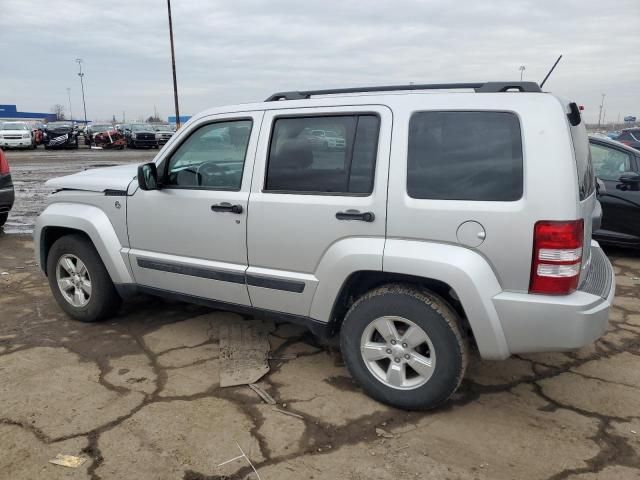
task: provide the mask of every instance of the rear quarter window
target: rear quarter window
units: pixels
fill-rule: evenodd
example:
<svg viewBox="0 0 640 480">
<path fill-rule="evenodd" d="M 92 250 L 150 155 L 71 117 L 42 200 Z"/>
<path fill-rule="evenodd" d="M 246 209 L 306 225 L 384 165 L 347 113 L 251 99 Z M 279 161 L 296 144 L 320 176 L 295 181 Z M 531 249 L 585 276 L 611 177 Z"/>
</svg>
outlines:
<svg viewBox="0 0 640 480">
<path fill-rule="evenodd" d="M 595 190 L 595 177 L 593 163 L 587 135 L 583 122 L 576 126 L 571 126 L 570 128 L 574 150 L 579 191 L 579 197 L 581 201 L 589 197 Z"/>
<path fill-rule="evenodd" d="M 514 201 L 520 199 L 523 193 L 523 162 L 521 132 L 518 118 L 515 114 L 507 112 L 458 112 L 435 111 L 413 113 L 409 127 L 407 191 L 411 197 L 421 199 L 488 201 Z"/>
</svg>

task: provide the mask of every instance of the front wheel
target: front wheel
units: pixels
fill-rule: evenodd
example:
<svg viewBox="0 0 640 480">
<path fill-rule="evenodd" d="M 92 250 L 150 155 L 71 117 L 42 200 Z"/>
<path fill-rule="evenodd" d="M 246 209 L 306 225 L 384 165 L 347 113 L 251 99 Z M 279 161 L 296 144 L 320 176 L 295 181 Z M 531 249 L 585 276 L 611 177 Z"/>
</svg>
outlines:
<svg viewBox="0 0 640 480">
<path fill-rule="evenodd" d="M 51 290 L 58 304 L 70 317 L 85 322 L 92 322 L 108 318 L 116 312 L 121 302 L 120 298 L 103 263 L 93 245 L 84 237 L 80 235 L 68 235 L 60 238 L 52 245 L 47 260 L 47 275 Z"/>
<path fill-rule="evenodd" d="M 346 315 L 341 331 L 341 348 L 343 357 L 352 376 L 371 397 L 395 407 L 411 410 L 422 410 L 434 408 L 448 400 L 459 386 L 464 376 L 468 357 L 468 347 L 461 333 L 457 314 L 444 300 L 429 291 L 406 285 L 393 284 L 374 289 L 357 300 Z"/>
<path fill-rule="evenodd" d="M 4 226 L 8 218 L 8 213 L 9 212 L 0 214 L 0 227 Z"/>
</svg>

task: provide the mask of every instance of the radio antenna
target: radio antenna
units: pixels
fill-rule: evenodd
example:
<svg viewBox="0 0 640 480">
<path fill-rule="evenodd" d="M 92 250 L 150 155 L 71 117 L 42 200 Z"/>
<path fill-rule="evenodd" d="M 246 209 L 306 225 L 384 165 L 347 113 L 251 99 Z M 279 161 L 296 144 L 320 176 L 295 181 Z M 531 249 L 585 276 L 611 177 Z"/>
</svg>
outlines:
<svg viewBox="0 0 640 480">
<path fill-rule="evenodd" d="M 542 82 L 541 81 L 540 87 L 542 88 L 551 74 L 554 70 L 561 59 L 562 57 L 562 55 L 560 55 L 547 74 Z"/>
</svg>

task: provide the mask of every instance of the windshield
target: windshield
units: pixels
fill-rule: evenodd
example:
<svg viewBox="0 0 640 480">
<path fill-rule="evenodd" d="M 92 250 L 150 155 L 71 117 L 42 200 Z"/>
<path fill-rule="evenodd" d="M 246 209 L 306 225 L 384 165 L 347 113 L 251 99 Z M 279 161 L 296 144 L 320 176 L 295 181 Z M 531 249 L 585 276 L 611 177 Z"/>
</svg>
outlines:
<svg viewBox="0 0 640 480">
<path fill-rule="evenodd" d="M 131 126 L 131 130 L 135 132 L 136 131 L 154 131 L 153 127 L 149 125 L 143 124 L 132 124 Z"/>
<path fill-rule="evenodd" d="M 70 123 L 62 122 L 52 122 L 47 125 L 47 128 L 51 129 L 66 128 L 72 128 L 72 126 Z"/>
<path fill-rule="evenodd" d="M 0 129 L 5 130 L 29 130 L 28 126 L 26 124 L 22 123 L 5 123 L 1 125 Z"/>
</svg>

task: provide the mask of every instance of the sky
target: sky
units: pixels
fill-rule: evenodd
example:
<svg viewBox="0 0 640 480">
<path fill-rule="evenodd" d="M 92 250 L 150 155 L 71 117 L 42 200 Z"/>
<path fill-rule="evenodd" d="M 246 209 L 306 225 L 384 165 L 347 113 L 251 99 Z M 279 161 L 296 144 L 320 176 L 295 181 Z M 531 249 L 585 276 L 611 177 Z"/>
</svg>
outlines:
<svg viewBox="0 0 640 480">
<path fill-rule="evenodd" d="M 304 0 L 173 0 L 172 6 L 180 111 L 185 116 L 214 106 L 261 101 L 275 91 L 387 84 L 473 82 L 520 79 L 519 66 L 525 65 L 524 79 L 540 82 L 559 54 L 564 56 L 544 89 L 584 105 L 586 122 L 597 122 L 601 97 L 604 92 L 606 120 L 640 114 L 640 0 L 479 0 L 475 1 L 421 0 Z M 0 104 L 17 104 L 20 111 L 51 111 L 52 105 L 61 104 L 69 111 L 67 88 L 71 88 L 71 108 L 75 118 L 81 118 L 82 100 L 76 58 L 83 58 L 87 116 L 95 121 L 125 118 L 130 121 L 146 118 L 156 110 L 163 119 L 174 112 L 166 0 L 63 0 L 0 0 Z"/>
</svg>

